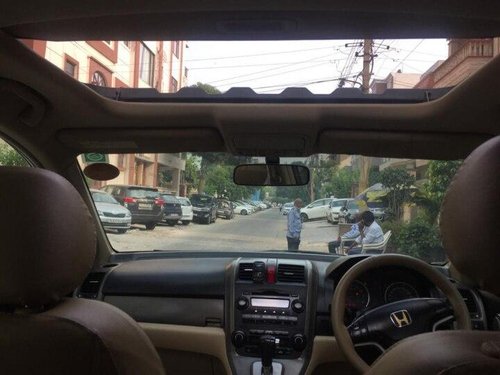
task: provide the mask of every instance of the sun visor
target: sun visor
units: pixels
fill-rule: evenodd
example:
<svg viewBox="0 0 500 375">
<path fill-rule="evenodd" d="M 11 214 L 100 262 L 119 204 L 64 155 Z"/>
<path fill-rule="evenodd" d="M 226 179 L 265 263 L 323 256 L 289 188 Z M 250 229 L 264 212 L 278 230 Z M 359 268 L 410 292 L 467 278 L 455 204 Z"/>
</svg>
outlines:
<svg viewBox="0 0 500 375">
<path fill-rule="evenodd" d="M 202 128 L 181 129 L 177 128 L 167 129 L 126 129 L 115 128 L 111 129 L 67 129 L 59 131 L 57 138 L 64 145 L 73 149 L 80 153 L 87 152 L 120 153 L 151 152 L 173 153 L 180 152 L 210 152 L 225 151 L 224 143 L 220 134 L 216 129 Z"/>
<path fill-rule="evenodd" d="M 464 158 L 477 147 L 493 136 L 484 134 L 457 134 L 435 133 L 387 132 L 372 131 L 326 130 L 320 134 L 318 142 L 319 146 L 318 152 L 323 153 L 348 154 L 361 154 L 370 156 L 383 157 L 451 160 Z"/>
</svg>

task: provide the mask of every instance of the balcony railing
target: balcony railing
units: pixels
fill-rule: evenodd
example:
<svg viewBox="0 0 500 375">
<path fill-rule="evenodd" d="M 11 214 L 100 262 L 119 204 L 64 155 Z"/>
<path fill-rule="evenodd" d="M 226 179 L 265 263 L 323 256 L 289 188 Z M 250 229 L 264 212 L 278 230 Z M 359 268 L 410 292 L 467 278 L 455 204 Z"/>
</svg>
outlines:
<svg viewBox="0 0 500 375">
<path fill-rule="evenodd" d="M 434 82 L 437 82 L 447 75 L 467 58 L 474 57 L 493 57 L 493 39 L 481 39 L 479 40 L 472 40 L 465 42 L 461 49 L 460 49 L 443 62 L 434 72 Z"/>
</svg>

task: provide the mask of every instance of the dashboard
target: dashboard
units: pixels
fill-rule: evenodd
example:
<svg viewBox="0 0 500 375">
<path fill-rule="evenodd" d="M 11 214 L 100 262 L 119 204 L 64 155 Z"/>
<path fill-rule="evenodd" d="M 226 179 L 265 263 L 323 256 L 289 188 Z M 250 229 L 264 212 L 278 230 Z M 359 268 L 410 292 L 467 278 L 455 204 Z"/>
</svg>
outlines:
<svg viewBox="0 0 500 375">
<path fill-rule="evenodd" d="M 103 300 L 123 310 L 139 322 L 200 327 L 217 327 L 225 331 L 227 356 L 234 374 L 247 373 L 248 366 L 260 356 L 259 340 L 262 335 L 271 335 L 277 338 L 275 359 L 284 365 L 287 374 L 303 374 L 312 354 L 314 337 L 333 336 L 330 319 L 330 306 L 335 286 L 349 268 L 367 257 L 367 255 L 344 257 L 333 255 L 273 252 L 265 253 L 215 253 L 211 252 L 187 253 L 163 253 L 125 253 L 113 255 L 109 263 L 93 271 L 75 293 L 77 297 Z M 441 297 L 440 292 L 427 280 L 414 272 L 398 267 L 387 267 L 366 272 L 349 287 L 346 300 L 345 325 L 363 312 L 384 304 L 410 298 L 429 297 Z M 457 285 L 471 314 L 474 329 L 487 328 L 486 315 L 480 295 L 477 291 Z M 447 276 L 447 268 L 437 268 Z"/>
</svg>

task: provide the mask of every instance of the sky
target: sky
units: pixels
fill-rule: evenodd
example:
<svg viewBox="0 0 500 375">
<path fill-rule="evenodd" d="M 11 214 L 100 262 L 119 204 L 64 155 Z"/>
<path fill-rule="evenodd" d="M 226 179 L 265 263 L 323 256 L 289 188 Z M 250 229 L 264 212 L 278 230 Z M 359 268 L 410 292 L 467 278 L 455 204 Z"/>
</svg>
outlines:
<svg viewBox="0 0 500 375">
<path fill-rule="evenodd" d="M 306 87 L 312 92 L 318 94 L 329 94 L 338 87 L 338 78 L 345 77 L 354 81 L 362 68 L 362 57 L 354 58 L 354 52 L 363 50 L 358 46 L 361 40 L 318 40 L 302 41 L 238 41 L 224 42 L 188 41 L 185 53 L 185 66 L 189 69 L 188 86 L 200 82 L 210 84 L 224 92 L 232 87 L 250 87 L 260 93 L 278 93 L 287 87 Z M 406 40 L 374 40 L 374 49 L 375 56 L 372 78 L 384 78 L 390 73 L 400 69 L 403 73 L 423 73 L 438 60 L 447 59 L 447 41 L 443 39 L 410 39 Z M 344 87 L 353 86 L 347 83 Z"/>
</svg>

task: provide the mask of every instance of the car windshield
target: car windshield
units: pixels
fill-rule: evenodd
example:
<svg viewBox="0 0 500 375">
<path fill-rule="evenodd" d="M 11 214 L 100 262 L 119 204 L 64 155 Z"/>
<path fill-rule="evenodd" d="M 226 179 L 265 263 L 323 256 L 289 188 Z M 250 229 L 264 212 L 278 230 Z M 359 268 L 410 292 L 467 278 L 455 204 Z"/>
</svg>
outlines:
<svg viewBox="0 0 500 375">
<path fill-rule="evenodd" d="M 280 162 L 307 166 L 311 176 L 309 184 L 302 186 L 237 186 L 232 179 L 234 167 L 241 163 L 262 163 L 265 159 L 258 157 L 235 158 L 226 153 L 186 153 L 179 154 L 159 154 L 147 168 L 158 173 L 130 175 L 130 171 L 139 171 L 144 159 L 137 154 L 121 155 L 104 155 L 112 165 L 125 161 L 119 176 L 111 182 L 123 185 L 125 181 L 133 181 L 136 186 L 142 178 L 142 184 L 171 192 L 161 197 L 168 202 L 177 202 L 176 194 L 184 204 L 190 199 L 195 209 L 192 218 L 182 218 L 173 216 L 166 221 L 159 210 L 155 210 L 155 203 L 140 205 L 138 211 L 131 202 L 119 202 L 127 206 L 132 213 L 132 227 L 125 236 L 109 232 L 108 238 L 116 251 L 207 251 L 288 251 L 287 237 L 290 233 L 289 215 L 298 215 L 301 225 L 299 251 L 330 254 L 329 244 L 348 231 L 361 218 L 357 216 L 377 207 L 370 213 L 382 232 L 377 240 L 381 247 L 377 251 L 401 253 L 416 256 L 430 262 L 439 262 L 445 260 L 437 224 L 440 204 L 450 181 L 462 161 L 448 161 L 382 158 L 352 155 L 319 154 L 308 157 L 282 158 Z M 347 209 L 331 217 L 328 203 L 333 198 L 332 205 L 345 204 L 345 199 L 335 200 L 337 197 L 348 197 Z M 156 196 L 155 190 L 134 188 L 128 190 L 138 196 Z M 158 223 L 153 232 L 143 230 L 145 217 Z M 234 215 L 219 209 L 223 202 L 234 202 Z M 98 189 L 107 183 L 89 180 L 90 188 Z M 303 208 L 295 211 L 293 201 L 301 199 Z M 370 173 L 361 174 L 363 162 Z M 78 160 L 83 168 L 86 164 L 82 155 Z M 192 224 L 187 227 L 180 224 L 186 219 Z M 311 202 L 317 203 L 306 209 Z"/>
<path fill-rule="evenodd" d="M 182 206 L 191 206 L 191 202 L 187 199 L 182 197 L 179 197 L 177 198 L 179 202 L 180 202 Z"/>
<path fill-rule="evenodd" d="M 110 195 L 105 193 L 97 192 L 92 192 L 92 197 L 95 203 L 101 203 L 120 204 Z"/>
<path fill-rule="evenodd" d="M 162 199 L 167 203 L 179 204 L 180 203 L 178 199 L 175 197 L 171 195 L 165 194 L 167 195 L 161 195 Z"/>
<path fill-rule="evenodd" d="M 130 188 L 128 192 L 129 195 L 134 198 L 157 198 L 159 195 L 158 191 L 152 189 L 140 188 Z"/>
</svg>

